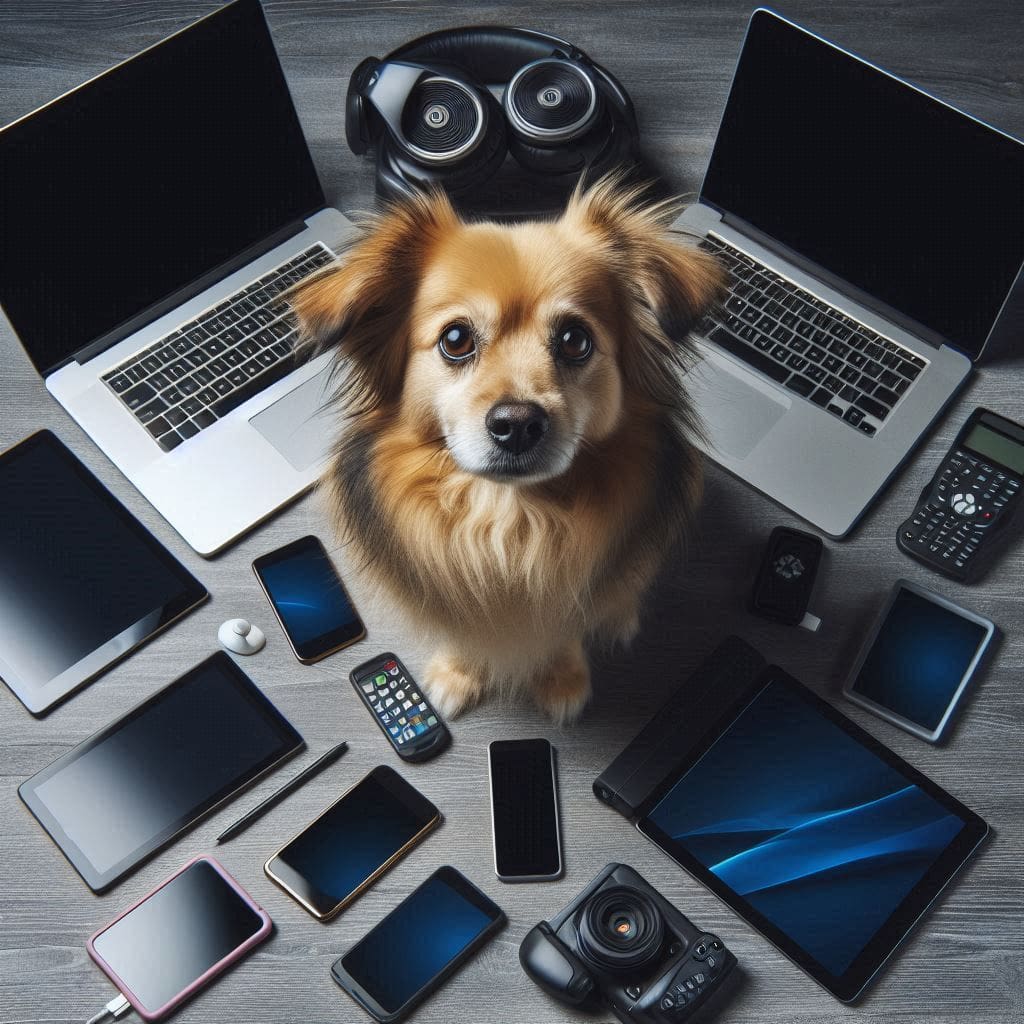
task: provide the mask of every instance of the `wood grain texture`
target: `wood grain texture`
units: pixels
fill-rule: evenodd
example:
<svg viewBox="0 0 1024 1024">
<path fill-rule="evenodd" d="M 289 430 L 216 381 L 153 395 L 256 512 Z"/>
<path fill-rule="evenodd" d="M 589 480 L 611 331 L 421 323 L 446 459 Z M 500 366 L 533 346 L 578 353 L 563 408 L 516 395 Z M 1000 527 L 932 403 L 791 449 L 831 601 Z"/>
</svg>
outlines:
<svg viewBox="0 0 1024 1024">
<path fill-rule="evenodd" d="M 1021 751 L 1024 662 L 1024 547 L 1018 538 L 983 584 L 969 589 L 940 581 L 897 553 L 893 534 L 971 407 L 983 403 L 1018 418 L 1024 416 L 1024 348 L 984 367 L 848 542 L 829 542 L 815 605 L 825 624 L 817 636 L 764 623 L 744 612 L 745 595 L 768 529 L 792 517 L 711 466 L 698 536 L 662 574 L 640 639 L 630 653 L 597 658 L 595 701 L 578 727 L 558 733 L 530 707 L 487 705 L 453 724 L 453 749 L 433 763 L 403 770 L 446 814 L 444 826 L 331 925 L 319 925 L 264 878 L 262 861 L 373 764 L 396 762 L 345 678 L 353 665 L 381 649 L 395 649 L 418 671 L 425 653 L 424 643 L 367 593 L 341 550 L 335 552 L 368 623 L 369 640 L 312 668 L 293 660 L 248 567 L 253 557 L 307 532 L 327 534 L 313 494 L 211 562 L 196 557 L 49 397 L 6 325 L 0 331 L 0 443 L 5 447 L 40 427 L 51 427 L 210 589 L 213 600 L 42 721 L 33 720 L 6 691 L 0 695 L 0 1021 L 81 1022 L 111 997 L 110 986 L 86 956 L 84 942 L 93 930 L 196 853 L 213 852 L 216 833 L 296 770 L 343 737 L 352 747 L 346 757 L 216 854 L 268 910 L 278 926 L 272 941 L 176 1015 L 181 1022 L 359 1021 L 364 1018 L 328 977 L 329 964 L 437 865 L 452 862 L 507 910 L 511 924 L 476 960 L 415 1014 L 416 1022 L 550 1022 L 582 1019 L 547 1000 L 520 972 L 515 951 L 524 931 L 559 908 L 609 859 L 630 862 L 695 921 L 722 934 L 743 964 L 743 985 L 720 1019 L 741 1024 L 830 1022 L 858 1018 L 903 1024 L 1024 1021 L 1024 761 Z M 835 702 L 845 667 L 893 579 L 901 575 L 940 589 L 995 620 L 1003 635 L 995 656 L 947 744 L 934 748 L 844 705 L 843 710 L 993 823 L 994 837 L 935 908 L 858 1008 L 842 1007 L 590 794 L 591 780 L 662 702 L 672 687 L 728 632 L 737 632 Z M 241 614 L 268 629 L 268 648 L 243 666 L 307 738 L 311 750 L 298 761 L 201 825 L 103 898 L 91 895 L 17 799 L 17 784 L 215 649 L 218 623 Z M 436 28 L 476 22 L 528 25 L 568 36 L 616 72 L 636 101 L 647 153 L 673 190 L 695 191 L 709 153 L 750 8 L 737 0 L 563 2 L 558 4 L 303 0 L 268 0 L 268 18 L 330 201 L 344 211 L 372 203 L 372 165 L 354 158 L 343 145 L 343 100 L 348 74 L 360 58 Z M 1024 136 L 1024 24 L 1015 0 L 870 0 L 831 5 L 794 0 L 784 12 L 1011 133 Z M 90 1 L 8 0 L 0 7 L 0 123 L 5 123 L 214 8 L 201 0 Z M 497 736 L 549 736 L 558 748 L 567 873 L 559 883 L 504 887 L 492 876 L 485 745 Z"/>
</svg>

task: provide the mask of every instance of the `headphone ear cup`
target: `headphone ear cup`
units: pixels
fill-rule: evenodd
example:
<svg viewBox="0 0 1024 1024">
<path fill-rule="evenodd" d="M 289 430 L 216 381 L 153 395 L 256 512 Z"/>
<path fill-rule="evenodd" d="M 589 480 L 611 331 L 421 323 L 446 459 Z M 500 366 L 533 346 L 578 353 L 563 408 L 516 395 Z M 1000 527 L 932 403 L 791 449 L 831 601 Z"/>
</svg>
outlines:
<svg viewBox="0 0 1024 1024">
<path fill-rule="evenodd" d="M 363 155 L 372 143 L 374 134 L 369 123 L 365 91 L 380 62 L 377 58 L 370 57 L 360 62 L 351 75 L 346 95 L 345 116 L 345 130 L 347 143 L 351 151 L 357 155 Z"/>
<path fill-rule="evenodd" d="M 443 102 L 448 93 L 431 90 L 419 96 L 413 104 L 407 103 L 402 113 L 403 134 L 407 140 L 405 144 L 388 132 L 381 137 L 378 152 L 378 193 L 389 198 L 401 198 L 408 194 L 407 185 L 415 189 L 444 188 L 451 196 L 458 196 L 493 176 L 504 161 L 507 153 L 505 125 L 498 102 L 485 90 L 478 90 L 477 97 L 483 112 L 484 123 L 481 135 L 473 147 L 452 159 L 451 152 L 464 144 L 472 129 L 464 124 L 447 131 L 448 123 L 438 124 L 436 135 L 414 130 L 417 117 L 426 124 L 432 105 Z M 424 142 L 427 146 L 432 159 L 423 159 Z M 402 188 L 395 189 L 395 181 L 403 182 Z M 449 115 L 457 118 L 463 116 L 456 112 Z"/>
<path fill-rule="evenodd" d="M 588 164 L 585 155 L 579 146 L 546 147 L 534 145 L 511 133 L 508 139 L 508 152 L 524 170 L 541 175 L 566 175 L 582 172 Z"/>
</svg>

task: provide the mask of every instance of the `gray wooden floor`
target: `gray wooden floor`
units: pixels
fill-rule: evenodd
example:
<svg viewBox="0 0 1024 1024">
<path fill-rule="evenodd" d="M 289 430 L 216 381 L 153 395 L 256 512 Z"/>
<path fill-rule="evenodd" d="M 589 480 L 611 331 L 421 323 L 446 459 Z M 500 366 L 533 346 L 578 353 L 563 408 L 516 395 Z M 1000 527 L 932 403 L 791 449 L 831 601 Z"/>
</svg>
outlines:
<svg viewBox="0 0 1024 1024">
<path fill-rule="evenodd" d="M 345 758 L 217 854 L 266 907 L 278 926 L 273 940 L 179 1013 L 180 1021 L 357 1021 L 363 1017 L 328 977 L 329 964 L 437 865 L 451 862 L 480 884 L 509 914 L 509 928 L 414 1017 L 418 1022 L 554 1022 L 574 1016 L 546 999 L 519 971 L 515 950 L 526 929 L 564 904 L 608 860 L 631 862 L 697 923 L 719 932 L 744 965 L 745 982 L 721 1019 L 733 1022 L 821 1022 L 853 1018 L 905 1022 L 1024 1021 L 1024 805 L 1024 611 L 1024 546 L 1018 541 L 984 583 L 969 589 L 942 582 L 896 553 L 894 531 L 970 408 L 981 403 L 1018 418 L 1024 416 L 1024 347 L 983 369 L 850 541 L 828 546 L 815 604 L 825 623 L 817 636 L 763 623 L 744 612 L 744 597 L 767 530 L 792 517 L 711 467 L 699 534 L 687 560 L 668 567 L 634 652 L 599 663 L 596 699 L 579 726 L 559 734 L 528 707 L 485 706 L 453 725 L 453 749 L 433 763 L 404 770 L 446 813 L 443 827 L 331 925 L 319 925 L 264 878 L 260 864 L 280 843 L 377 762 L 398 764 L 346 681 L 348 669 L 377 651 L 393 647 L 417 670 L 425 654 L 349 571 L 347 579 L 368 621 L 369 640 L 312 668 L 293 660 L 248 567 L 253 557 L 309 531 L 327 535 L 314 498 L 307 498 L 213 562 L 194 556 L 48 396 L 7 327 L 0 331 L 0 444 L 5 447 L 39 427 L 50 426 L 209 587 L 212 601 L 41 722 L 32 719 L 6 691 L 0 694 L 0 1021 L 83 1021 L 111 997 L 111 987 L 87 957 L 84 942 L 93 930 L 196 853 L 211 852 L 220 828 L 298 769 L 297 762 L 203 824 L 103 898 L 92 896 L 16 798 L 17 784 L 215 649 L 217 623 L 240 614 L 267 628 L 268 648 L 244 666 L 303 733 L 311 746 L 303 764 L 343 737 L 352 748 Z M 842 1007 L 591 795 L 589 783 L 686 673 L 728 632 L 736 631 L 833 701 L 852 653 L 893 579 L 900 575 L 940 589 L 995 620 L 1005 637 L 948 744 L 934 748 L 843 705 L 843 710 L 993 823 L 995 835 L 858 1008 Z M 480 21 L 531 26 L 567 35 L 619 75 L 635 99 L 647 149 L 673 189 L 692 192 L 699 184 L 750 10 L 741 0 L 568 1 L 562 4 L 269 0 L 268 17 L 330 201 L 344 211 L 369 207 L 373 175 L 342 144 L 343 98 L 349 72 L 359 59 L 436 28 Z M 1024 23 L 1015 0 L 875 0 L 834 5 L 794 0 L 784 12 L 1019 137 L 1024 135 Z M 6 0 L 0 7 L 0 122 L 5 123 L 212 9 L 210 0 Z M 558 746 L 567 872 L 558 883 L 508 887 L 495 880 L 490 863 L 485 746 L 494 737 L 547 735 Z"/>
</svg>

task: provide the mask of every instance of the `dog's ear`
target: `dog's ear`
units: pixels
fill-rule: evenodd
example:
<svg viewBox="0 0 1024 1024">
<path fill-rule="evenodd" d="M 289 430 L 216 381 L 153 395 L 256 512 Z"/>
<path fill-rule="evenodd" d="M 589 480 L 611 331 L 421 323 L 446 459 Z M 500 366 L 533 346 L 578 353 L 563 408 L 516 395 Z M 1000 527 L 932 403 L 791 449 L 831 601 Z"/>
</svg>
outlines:
<svg viewBox="0 0 1024 1024">
<path fill-rule="evenodd" d="M 710 255 L 677 239 L 666 227 L 679 213 L 678 201 L 646 202 L 644 186 L 625 186 L 618 175 L 608 175 L 584 191 L 578 188 L 567 208 L 563 219 L 575 230 L 588 234 L 605 254 L 634 299 L 630 320 L 635 338 L 622 349 L 623 367 L 655 394 L 662 393 L 654 378 L 664 376 L 667 363 L 677 363 L 684 351 L 683 344 L 698 321 L 724 295 L 725 276 L 721 265 Z"/>
<path fill-rule="evenodd" d="M 348 364 L 342 387 L 351 411 L 368 411 L 399 397 L 408 353 L 408 317 L 429 251 L 435 242 L 460 222 L 445 194 L 434 191 L 390 207 L 385 213 L 367 220 L 362 236 L 348 249 L 343 258 L 291 292 L 287 297 L 297 316 L 302 343 L 318 353 L 335 347 Z"/>
</svg>

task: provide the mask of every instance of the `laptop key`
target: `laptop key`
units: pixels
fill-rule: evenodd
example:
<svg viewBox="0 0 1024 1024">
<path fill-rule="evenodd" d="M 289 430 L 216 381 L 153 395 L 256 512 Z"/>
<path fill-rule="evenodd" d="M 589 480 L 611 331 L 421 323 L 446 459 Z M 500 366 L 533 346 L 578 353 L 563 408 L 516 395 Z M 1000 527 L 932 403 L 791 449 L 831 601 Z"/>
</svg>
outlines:
<svg viewBox="0 0 1024 1024">
<path fill-rule="evenodd" d="M 138 383 L 129 390 L 120 395 L 121 399 L 128 407 L 134 411 L 147 403 L 157 395 L 156 390 L 147 383 Z"/>
<path fill-rule="evenodd" d="M 834 403 L 827 406 L 827 411 L 837 416 L 842 417 L 844 411 L 842 407 Z"/>
<path fill-rule="evenodd" d="M 154 439 L 155 439 L 167 432 L 171 429 L 171 424 L 162 416 L 152 420 L 146 424 L 146 428 Z"/>
<path fill-rule="evenodd" d="M 146 424 L 155 418 L 167 408 L 167 404 L 158 397 L 156 397 L 150 402 L 135 411 L 135 416 L 141 423 Z"/>
<path fill-rule="evenodd" d="M 786 381 L 786 387 L 805 397 L 809 396 L 815 389 L 814 383 L 801 375 L 794 373 L 790 379 Z"/>
<path fill-rule="evenodd" d="M 180 409 L 185 415 L 191 417 L 204 408 L 203 403 L 196 397 L 192 397 L 187 399 L 181 404 Z"/>
<path fill-rule="evenodd" d="M 856 397 L 856 405 L 874 417 L 879 420 L 884 420 L 890 411 L 888 407 L 870 397 L 863 395 Z"/>
<path fill-rule="evenodd" d="M 844 420 L 856 426 L 863 420 L 863 412 L 855 406 L 850 406 L 847 410 L 843 417 Z"/>
<path fill-rule="evenodd" d="M 848 402 L 853 402 L 859 397 L 859 393 L 856 389 L 849 385 L 844 385 L 838 393 L 838 397 Z"/>
<path fill-rule="evenodd" d="M 874 436 L 876 432 L 876 427 L 866 420 L 863 420 L 857 424 L 858 429 L 869 436 Z"/>
<path fill-rule="evenodd" d="M 818 387 L 810 396 L 810 400 L 814 403 L 822 407 L 826 407 L 831 402 L 832 394 L 825 389 Z"/>
<path fill-rule="evenodd" d="M 212 389 L 218 396 L 223 396 L 229 393 L 233 390 L 232 384 L 225 378 L 221 378 L 214 382 Z"/>
<path fill-rule="evenodd" d="M 895 405 L 900 397 L 894 392 L 883 386 L 877 386 L 873 393 L 873 398 L 891 407 Z"/>
<path fill-rule="evenodd" d="M 183 422 L 187 418 L 180 408 L 175 407 L 168 410 L 164 413 L 164 417 L 171 426 L 176 426 Z"/>
<path fill-rule="evenodd" d="M 169 452 L 181 444 L 184 438 L 174 430 L 172 430 L 158 438 L 158 443 L 165 452 Z"/>
<path fill-rule="evenodd" d="M 117 373 L 112 376 L 103 378 L 116 393 L 120 394 L 130 389 L 133 382 L 127 376 L 122 373 Z"/>
<path fill-rule="evenodd" d="M 217 417 L 210 409 L 203 409 L 193 417 L 193 421 L 200 429 L 204 429 L 216 422 Z"/>
<path fill-rule="evenodd" d="M 921 368 L 908 360 L 913 357 L 906 357 L 896 369 L 904 376 L 913 381 L 919 374 Z"/>
</svg>

